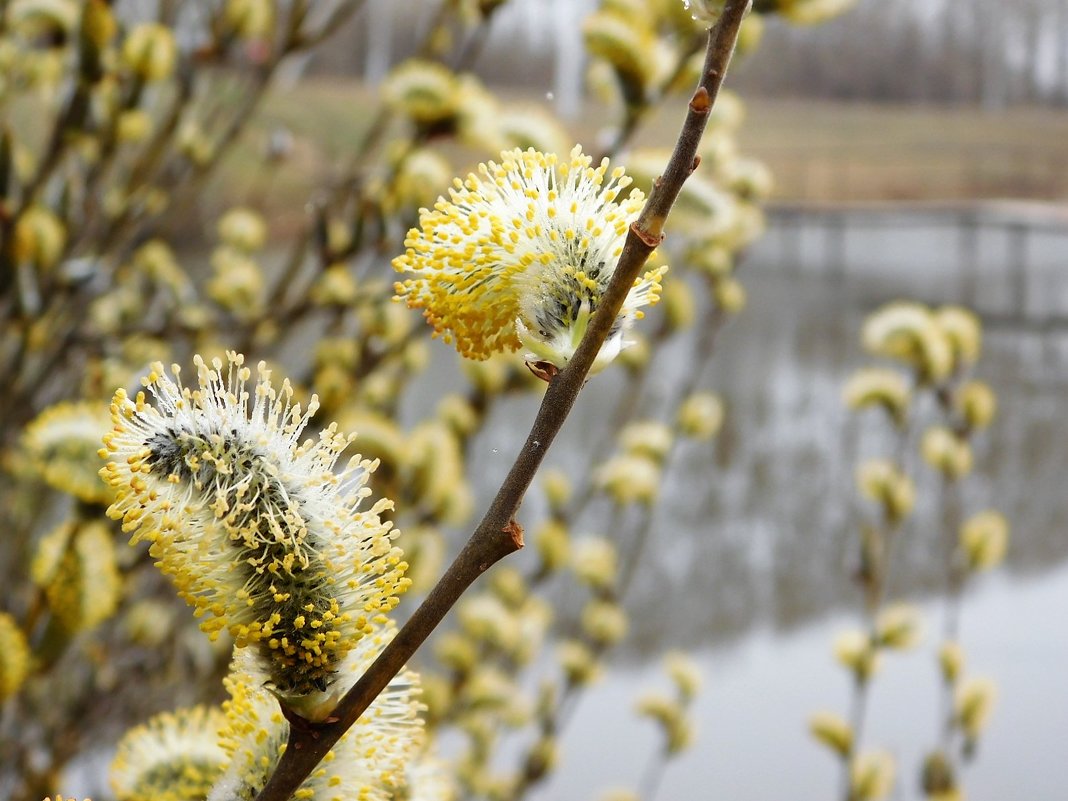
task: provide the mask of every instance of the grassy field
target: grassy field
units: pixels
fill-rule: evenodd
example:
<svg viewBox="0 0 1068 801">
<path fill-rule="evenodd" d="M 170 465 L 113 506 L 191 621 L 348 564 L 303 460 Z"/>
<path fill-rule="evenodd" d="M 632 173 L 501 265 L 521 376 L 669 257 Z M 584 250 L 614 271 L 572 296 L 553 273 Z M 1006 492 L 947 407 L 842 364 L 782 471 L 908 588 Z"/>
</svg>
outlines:
<svg viewBox="0 0 1068 801">
<path fill-rule="evenodd" d="M 836 201 L 879 200 L 939 200 L 1005 198 L 1048 200 L 1068 200 L 1068 113 L 1062 110 L 1023 108 L 988 113 L 972 108 L 907 107 L 800 101 L 764 101 L 751 103 L 745 134 L 747 148 L 767 162 L 776 176 L 778 197 L 789 200 Z"/>
<path fill-rule="evenodd" d="M 766 161 L 776 177 L 775 199 L 798 202 L 918 201 L 1006 198 L 1054 201 L 1068 200 L 1068 112 L 1030 108 L 991 112 L 968 108 L 909 107 L 836 102 L 762 99 L 750 102 L 740 144 L 744 152 Z M 306 200 L 337 177 L 376 111 L 374 93 L 356 84 L 320 81 L 304 83 L 268 97 L 216 184 L 223 202 L 243 202 L 254 198 L 282 223 L 293 214 L 301 215 Z M 638 143 L 668 146 L 674 137 L 682 102 L 670 103 L 649 118 L 638 135 Z M 279 127 L 291 131 L 295 144 L 292 158 L 284 167 L 265 170 L 258 156 L 269 133 Z M 570 127 L 580 141 L 591 142 L 598 127 L 608 119 L 602 109 L 592 109 Z"/>
</svg>

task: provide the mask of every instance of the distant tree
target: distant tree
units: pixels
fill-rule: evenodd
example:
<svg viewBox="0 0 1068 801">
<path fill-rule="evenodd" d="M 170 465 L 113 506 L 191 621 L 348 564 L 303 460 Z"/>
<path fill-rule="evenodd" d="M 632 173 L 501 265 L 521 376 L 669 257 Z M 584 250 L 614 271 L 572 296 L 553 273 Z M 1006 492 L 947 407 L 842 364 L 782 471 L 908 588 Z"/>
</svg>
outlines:
<svg viewBox="0 0 1068 801">
<path fill-rule="evenodd" d="M 767 94 L 894 101 L 978 103 L 994 109 L 1015 103 L 1068 103 L 1068 0 L 859 0 L 854 10 L 815 30 L 801 30 L 777 18 L 767 19 L 764 36 L 777 57 L 740 65 L 739 77 L 746 89 Z M 505 5 L 493 21 L 494 37 L 471 60 L 472 69 L 490 82 L 532 87 L 553 92 L 559 109 L 565 114 L 576 109 L 584 86 L 585 62 L 579 40 L 582 19 L 595 8 L 594 0 L 516 0 Z M 374 83 L 426 32 L 405 21 L 426 17 L 427 0 L 396 0 L 371 5 L 372 14 L 355 36 L 340 36 L 316 55 L 311 69 L 328 74 L 358 75 Z"/>
</svg>

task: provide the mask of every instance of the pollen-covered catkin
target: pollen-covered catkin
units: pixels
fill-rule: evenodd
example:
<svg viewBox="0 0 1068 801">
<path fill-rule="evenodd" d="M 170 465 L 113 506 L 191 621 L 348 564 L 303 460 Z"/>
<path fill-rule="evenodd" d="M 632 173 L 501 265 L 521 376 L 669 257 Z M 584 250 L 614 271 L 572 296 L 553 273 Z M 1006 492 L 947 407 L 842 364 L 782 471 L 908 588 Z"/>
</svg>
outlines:
<svg viewBox="0 0 1068 801">
<path fill-rule="evenodd" d="M 339 473 L 333 467 L 351 440 L 331 426 L 302 444 L 299 439 L 317 405 L 314 397 L 305 412 L 295 403 L 288 380 L 276 387 L 262 362 L 254 385 L 240 355 L 229 352 L 226 365 L 218 358 L 210 365 L 196 357 L 196 386 L 182 386 L 177 365 L 171 378 L 157 362 L 143 382 L 148 391 L 131 398 L 120 388 L 112 404 L 113 431 L 105 436 L 103 454 L 109 461 L 100 473 L 118 497 L 108 512 L 139 540 L 147 541 L 160 568 L 173 579 L 181 596 L 205 618 L 200 627 L 212 634 L 226 629 L 240 646 L 251 646 L 263 662 L 274 691 L 306 715 L 327 714 L 338 664 L 362 637 L 375 631 L 409 583 L 390 523 L 379 518 L 393 503 L 382 499 L 367 509 L 359 508 L 371 491 L 365 485 L 377 463 L 354 456 Z"/>
<path fill-rule="evenodd" d="M 398 298 L 419 309 L 439 335 L 467 358 L 482 360 L 495 353 L 525 348 L 524 359 L 563 367 L 573 355 L 607 287 L 622 249 L 631 220 L 635 218 L 645 198 L 637 189 L 620 202 L 615 200 L 632 182 L 619 167 L 610 172 L 607 158 L 597 167 L 577 146 L 566 160 L 529 149 L 502 152 L 501 161 L 480 165 L 479 172 L 455 181 L 448 199 L 440 198 L 432 210 L 422 209 L 418 228 L 411 229 L 405 242 L 406 253 L 393 261 L 395 269 L 408 277 L 396 284 Z M 626 345 L 626 331 L 643 314 L 642 307 L 659 301 L 660 280 L 667 267 L 652 268 L 636 281 L 592 369 L 604 368 Z"/>
</svg>

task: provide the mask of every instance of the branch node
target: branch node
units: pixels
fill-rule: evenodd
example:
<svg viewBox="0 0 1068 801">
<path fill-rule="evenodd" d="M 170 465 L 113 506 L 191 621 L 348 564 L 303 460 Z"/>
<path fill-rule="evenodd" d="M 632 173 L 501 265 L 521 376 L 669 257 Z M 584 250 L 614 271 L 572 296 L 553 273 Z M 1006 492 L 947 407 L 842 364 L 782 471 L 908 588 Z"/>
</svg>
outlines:
<svg viewBox="0 0 1068 801">
<path fill-rule="evenodd" d="M 641 240 L 643 244 L 654 250 L 662 242 L 664 237 L 662 233 L 656 234 L 646 231 L 635 222 L 630 225 L 630 230 Z"/>
<path fill-rule="evenodd" d="M 528 362 L 524 362 L 529 371 L 538 378 L 548 383 L 559 373 L 559 369 L 551 362 L 543 361 Z"/>
<path fill-rule="evenodd" d="M 691 174 L 697 170 L 702 160 L 700 155 L 696 154 L 694 157 L 691 169 Z"/>
<path fill-rule="evenodd" d="M 709 113 L 712 105 L 711 97 L 707 88 L 703 86 L 699 86 L 692 98 L 689 105 L 690 109 L 695 113 L 704 115 Z M 714 71 L 710 71 L 714 78 Z"/>
<path fill-rule="evenodd" d="M 509 534 L 517 550 L 523 548 L 525 544 L 524 539 L 524 531 L 521 525 L 513 518 L 502 528 L 502 531 Z"/>
<path fill-rule="evenodd" d="M 280 699 L 278 699 L 280 709 L 285 719 L 290 725 L 292 729 L 299 730 L 306 730 L 310 728 L 310 721 L 300 715 L 289 707 Z"/>
<path fill-rule="evenodd" d="M 315 741 L 320 739 L 322 733 L 321 729 L 324 725 L 328 725 L 337 722 L 338 718 L 331 716 L 320 722 L 309 720 L 290 708 L 279 698 L 279 707 L 284 717 L 290 726 L 289 746 L 296 750 L 304 749 L 305 741 Z"/>
</svg>

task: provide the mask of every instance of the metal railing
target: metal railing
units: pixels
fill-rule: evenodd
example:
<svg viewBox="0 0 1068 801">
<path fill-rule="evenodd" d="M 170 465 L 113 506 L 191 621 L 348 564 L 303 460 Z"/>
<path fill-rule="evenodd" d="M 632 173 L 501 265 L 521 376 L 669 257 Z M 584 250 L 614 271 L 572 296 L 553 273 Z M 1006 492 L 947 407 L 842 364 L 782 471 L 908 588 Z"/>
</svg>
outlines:
<svg viewBox="0 0 1068 801">
<path fill-rule="evenodd" d="M 769 235 L 759 247 L 759 261 L 776 263 L 782 269 L 821 273 L 844 282 L 883 281 L 888 287 L 936 302 L 960 302 L 976 309 L 990 322 L 1044 327 L 1068 325 L 1068 207 L 1024 202 L 822 204 L 777 202 L 768 206 Z"/>
</svg>

